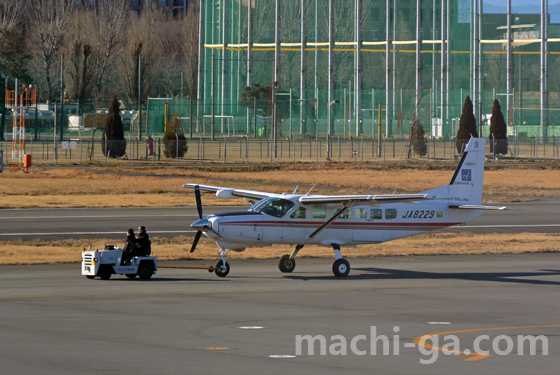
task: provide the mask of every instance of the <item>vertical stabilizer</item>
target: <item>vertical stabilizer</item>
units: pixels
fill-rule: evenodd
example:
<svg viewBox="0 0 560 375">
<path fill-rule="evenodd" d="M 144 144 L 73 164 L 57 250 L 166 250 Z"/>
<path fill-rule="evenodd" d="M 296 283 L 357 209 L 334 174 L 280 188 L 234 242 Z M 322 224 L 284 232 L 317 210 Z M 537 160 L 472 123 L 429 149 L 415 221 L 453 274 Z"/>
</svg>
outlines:
<svg viewBox="0 0 560 375">
<path fill-rule="evenodd" d="M 454 173 L 449 185 L 444 186 L 425 192 L 439 196 L 447 196 L 453 199 L 453 203 L 459 203 L 473 205 L 480 205 L 482 202 L 482 195 L 484 171 L 486 143 L 486 138 L 471 138 Z"/>
</svg>

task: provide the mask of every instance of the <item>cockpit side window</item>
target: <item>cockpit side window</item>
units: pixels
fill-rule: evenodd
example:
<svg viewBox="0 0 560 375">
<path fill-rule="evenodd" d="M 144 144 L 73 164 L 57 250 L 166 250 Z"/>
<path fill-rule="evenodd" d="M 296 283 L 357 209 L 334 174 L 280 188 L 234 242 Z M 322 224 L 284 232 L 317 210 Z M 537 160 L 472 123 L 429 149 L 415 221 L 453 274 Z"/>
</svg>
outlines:
<svg viewBox="0 0 560 375">
<path fill-rule="evenodd" d="M 266 201 L 262 201 L 253 206 L 251 210 L 279 218 L 283 217 L 294 205 L 294 202 L 285 199 L 272 197 L 267 199 Z"/>
<path fill-rule="evenodd" d="M 301 206 L 302 207 L 297 208 L 290 216 L 291 218 L 300 219 L 305 219 L 306 217 L 306 208 Z"/>
</svg>

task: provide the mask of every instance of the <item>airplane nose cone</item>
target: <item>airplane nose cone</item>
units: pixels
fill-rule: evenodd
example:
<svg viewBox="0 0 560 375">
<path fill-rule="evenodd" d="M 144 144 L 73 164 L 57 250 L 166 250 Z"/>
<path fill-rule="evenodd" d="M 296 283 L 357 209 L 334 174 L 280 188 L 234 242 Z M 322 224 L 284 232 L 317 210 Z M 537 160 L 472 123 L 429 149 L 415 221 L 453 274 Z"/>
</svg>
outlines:
<svg viewBox="0 0 560 375">
<path fill-rule="evenodd" d="M 211 227 L 210 223 L 209 223 L 208 219 L 204 218 L 200 219 L 191 224 L 191 228 L 201 231 L 206 231 L 210 229 Z"/>
</svg>

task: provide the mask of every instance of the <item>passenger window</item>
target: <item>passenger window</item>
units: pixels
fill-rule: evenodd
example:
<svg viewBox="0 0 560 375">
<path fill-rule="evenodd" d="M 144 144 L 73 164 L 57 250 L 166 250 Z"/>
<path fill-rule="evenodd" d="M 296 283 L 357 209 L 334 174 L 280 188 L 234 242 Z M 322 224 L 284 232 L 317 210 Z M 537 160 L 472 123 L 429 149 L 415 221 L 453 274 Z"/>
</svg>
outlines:
<svg viewBox="0 0 560 375">
<path fill-rule="evenodd" d="M 358 208 L 356 209 L 355 210 L 355 218 L 358 219 L 366 219 L 367 217 L 367 209 Z"/>
<path fill-rule="evenodd" d="M 339 216 L 339 219 L 351 219 L 352 217 L 352 212 L 351 210 L 347 210 Z M 340 208 L 336 208 L 334 211 L 334 214 L 338 213 L 341 209 Z"/>
<path fill-rule="evenodd" d="M 378 209 L 376 208 L 370 210 L 370 219 L 377 220 L 382 220 L 382 209 Z"/>
<path fill-rule="evenodd" d="M 321 206 L 317 207 L 313 207 L 312 214 L 313 218 L 325 218 L 326 216 L 326 207 L 322 207 Z"/>
<path fill-rule="evenodd" d="M 385 212 L 385 218 L 388 219 L 395 219 L 397 216 L 397 210 L 395 209 L 386 209 Z"/>
<path fill-rule="evenodd" d="M 300 207 L 290 215 L 291 218 L 300 219 L 305 219 L 306 217 L 306 208 L 304 207 Z"/>
</svg>

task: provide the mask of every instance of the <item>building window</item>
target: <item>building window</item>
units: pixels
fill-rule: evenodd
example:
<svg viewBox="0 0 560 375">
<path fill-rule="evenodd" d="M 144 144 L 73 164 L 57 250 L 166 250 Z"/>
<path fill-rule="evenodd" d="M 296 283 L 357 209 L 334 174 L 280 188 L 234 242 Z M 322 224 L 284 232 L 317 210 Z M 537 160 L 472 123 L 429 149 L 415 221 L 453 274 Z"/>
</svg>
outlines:
<svg viewBox="0 0 560 375">
<path fill-rule="evenodd" d="M 167 0 L 158 0 L 158 6 L 167 6 Z"/>
<path fill-rule="evenodd" d="M 370 28 L 370 36 L 371 40 L 375 41 L 378 40 L 378 29 L 377 27 L 374 27 Z"/>
</svg>

